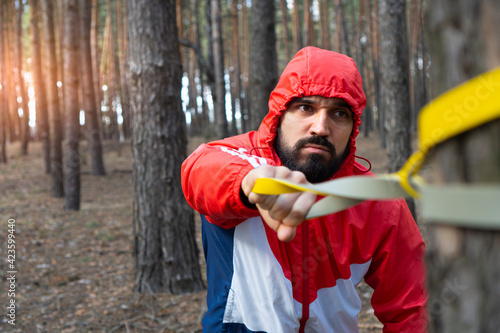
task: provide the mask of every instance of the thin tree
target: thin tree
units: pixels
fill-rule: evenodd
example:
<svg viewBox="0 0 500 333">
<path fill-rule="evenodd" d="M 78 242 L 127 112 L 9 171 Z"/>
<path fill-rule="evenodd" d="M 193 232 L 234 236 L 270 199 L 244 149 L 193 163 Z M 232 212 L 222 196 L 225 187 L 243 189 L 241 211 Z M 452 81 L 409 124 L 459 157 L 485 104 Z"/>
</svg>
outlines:
<svg viewBox="0 0 500 333">
<path fill-rule="evenodd" d="M 121 99 L 120 99 L 123 121 L 122 125 L 123 135 L 126 139 L 130 138 L 131 132 L 129 101 L 129 91 L 126 79 L 125 67 L 126 65 L 127 41 L 124 23 L 124 17 L 126 17 L 126 6 L 122 6 L 122 0 L 116 0 L 116 5 L 118 45 L 118 49 L 119 51 L 118 56 L 120 77 Z"/>
<path fill-rule="evenodd" d="M 8 104 L 10 124 L 9 125 L 9 142 L 14 142 L 18 140 L 22 132 L 21 119 L 18 113 L 18 107 L 17 96 L 15 86 L 14 67 L 12 64 L 16 63 L 14 37 L 15 15 L 12 15 L 13 5 L 8 3 L 4 3 L 4 10 L 2 11 L 4 14 L 4 39 L 5 61 L 7 72 Z"/>
<path fill-rule="evenodd" d="M 3 19 L 5 3 L 0 1 L 0 163 L 7 163 L 6 144 L 7 117 L 4 115 L 9 112 L 7 100 L 8 99 L 7 72 L 6 64 L 5 60 L 4 39 L 4 24 Z"/>
<path fill-rule="evenodd" d="M 285 54 L 286 61 L 287 61 L 292 58 L 291 57 L 291 53 L 289 39 L 290 32 L 289 34 L 288 19 L 288 12 L 287 1 L 285 0 L 281 0 L 279 1 L 280 5 L 281 17 L 281 22 L 283 34 L 283 42 Z"/>
<path fill-rule="evenodd" d="M 325 49 L 331 49 L 330 36 L 330 9 L 329 7 L 330 1 L 326 0 L 319 0 L 320 8 L 320 39 L 321 47 Z"/>
<path fill-rule="evenodd" d="M 27 97 L 25 82 L 23 74 L 23 51 L 22 38 L 23 34 L 22 25 L 22 16 L 24 12 L 24 7 L 21 1 L 16 2 L 17 6 L 16 21 L 16 31 L 17 61 L 16 65 L 17 69 L 17 81 L 19 89 L 19 93 L 21 100 L 21 104 L 23 112 L 22 123 L 22 135 L 21 154 L 26 155 L 28 152 L 28 145 L 31 135 L 30 136 L 29 118 L 28 95 Z"/>
<path fill-rule="evenodd" d="M 65 194 L 64 209 L 73 210 L 80 210 L 80 162 L 79 147 L 80 131 L 78 98 L 79 78 L 78 68 L 79 62 L 78 13 L 78 0 L 64 0 L 64 34 L 63 43 L 64 59 L 63 63 L 65 91 L 64 92 L 64 106 L 66 114 L 65 121 L 65 128 L 66 132 L 65 139 Z"/>
<path fill-rule="evenodd" d="M 101 82 L 101 78 L 99 60 L 99 36 L 98 32 L 99 24 L 99 0 L 92 0 L 91 26 L 90 31 L 90 41 L 91 49 L 92 65 L 94 85 L 94 89 L 96 102 L 98 123 L 101 134 L 102 134 L 102 116 L 101 103 L 103 95 L 100 83 Z"/>
<path fill-rule="evenodd" d="M 81 76 L 82 80 L 81 84 L 82 94 L 82 107 L 85 112 L 86 128 L 85 135 L 87 140 L 91 163 L 92 175 L 106 175 L 103 158 L 102 146 L 98 121 L 98 112 L 96 102 L 93 75 L 90 39 L 92 3 L 87 0 L 80 0 L 80 53 Z"/>
<path fill-rule="evenodd" d="M 250 57 L 249 50 L 250 46 L 249 29 L 249 17 L 247 3 L 245 0 L 241 0 L 242 9 L 241 18 L 241 37 L 242 41 L 241 45 L 242 69 L 242 76 L 245 78 L 242 83 L 243 88 L 243 92 L 244 97 L 242 100 L 242 105 L 243 111 L 242 122 L 243 132 L 246 132 L 250 130 L 250 108 L 249 85 L 249 79 Z"/>
<path fill-rule="evenodd" d="M 242 92 L 241 69 L 240 49 L 239 26 L 239 21 L 238 0 L 232 0 L 231 7 L 233 32 L 232 37 L 232 58 L 233 74 L 232 83 L 233 81 L 231 95 L 233 95 L 235 100 L 234 104 L 236 109 L 236 103 L 239 107 L 240 113 L 240 119 L 243 123 L 242 100 Z M 235 109 L 232 110 L 235 112 Z"/>
<path fill-rule="evenodd" d="M 473 219 L 468 223 L 469 227 L 459 227 L 452 219 L 450 225 L 429 225 L 427 229 L 429 237 L 427 259 L 428 271 L 430 327 L 430 333 L 500 332 L 500 317 L 497 312 L 500 307 L 500 288 L 497 280 L 500 275 L 500 233 L 497 227 L 479 228 Z M 428 17 L 427 34 L 429 38 L 429 49 L 432 62 L 430 74 L 431 93 L 433 97 L 493 68 L 500 66 L 500 47 L 497 24 L 500 19 L 500 6 L 497 0 L 479 0 L 460 2 L 445 0 L 428 3 Z M 489 123 L 446 141 L 434 148 L 429 164 L 433 181 L 449 186 L 456 184 L 477 185 L 481 183 L 497 189 L 500 184 L 500 118 Z M 500 95 L 499 81 L 487 76 L 480 86 L 462 102 L 456 101 L 453 105 L 454 110 L 461 110 L 463 117 L 472 117 L 477 108 L 477 102 L 484 98 Z M 453 120 L 453 125 L 461 116 Z"/>
<path fill-rule="evenodd" d="M 42 0 L 42 17 L 44 29 L 43 30 L 43 37 L 46 53 L 44 58 L 47 71 L 46 77 L 47 95 L 47 105 L 49 116 L 51 144 L 51 195 L 54 197 L 64 197 L 63 176 L 62 151 L 62 132 L 60 108 L 57 83 L 57 64 L 54 19 L 54 8 L 52 0 Z"/>
<path fill-rule="evenodd" d="M 304 46 L 314 46 L 316 45 L 315 34 L 314 22 L 312 16 L 312 0 L 304 0 L 304 11 L 303 9 L 304 17 Z"/>
<path fill-rule="evenodd" d="M 251 125 L 251 129 L 257 129 L 265 116 L 268 112 L 268 103 L 270 94 L 277 82 L 277 65 L 276 44 L 275 23 L 274 19 L 275 13 L 275 6 L 273 1 L 261 0 L 256 0 L 252 1 L 250 32 L 250 63 L 250 100 L 251 110 L 250 115 Z"/>
<path fill-rule="evenodd" d="M 134 253 L 136 264 L 135 290 L 139 292 L 164 292 L 181 293 L 204 289 L 198 259 L 198 251 L 196 243 L 193 211 L 184 200 L 180 183 L 180 166 L 186 155 L 186 128 L 181 99 L 181 79 L 182 75 L 176 19 L 175 0 L 128 0 L 129 59 L 127 76 L 131 92 L 131 107 L 133 120 L 132 147 L 134 159 L 133 179 L 134 183 L 134 215 L 133 219 L 135 244 Z"/>
<path fill-rule="evenodd" d="M 293 30 L 292 28 L 293 47 L 295 52 L 297 52 L 301 49 L 303 44 L 302 41 L 302 33 L 300 15 L 299 0 L 294 0 L 293 3 L 292 22 Z"/>
<path fill-rule="evenodd" d="M 221 0 L 211 0 L 211 13 L 212 27 L 213 45 L 214 63 L 215 85 L 215 92 L 214 111 L 216 127 L 216 137 L 223 138 L 229 136 L 227 120 L 226 114 L 225 95 L 226 94 L 224 76 L 224 58 L 222 28 Z"/>
<path fill-rule="evenodd" d="M 42 143 L 42 148 L 44 160 L 45 174 L 51 174 L 50 144 L 49 127 L 49 121 L 47 105 L 47 101 L 44 77 L 42 73 L 42 60 L 40 38 L 39 19 L 40 13 L 38 0 L 29 0 L 31 25 L 32 45 L 32 63 L 35 97 L 37 126 L 39 130 L 40 139 Z"/>
<path fill-rule="evenodd" d="M 336 15 L 336 39 L 337 51 L 347 55 L 351 55 L 347 27 L 346 17 L 345 13 L 344 0 L 334 0 Z"/>
<path fill-rule="evenodd" d="M 118 74 L 119 68 L 119 64 L 117 64 L 116 49 L 116 41 L 115 34 L 112 27 L 113 27 L 111 0 L 106 0 L 107 16 L 107 25 L 108 23 L 107 32 L 108 43 L 107 64 L 108 94 L 108 114 L 110 118 L 110 137 L 116 142 L 120 139 L 120 134 L 117 116 L 117 99 L 118 91 L 120 91 L 120 83 Z"/>
</svg>

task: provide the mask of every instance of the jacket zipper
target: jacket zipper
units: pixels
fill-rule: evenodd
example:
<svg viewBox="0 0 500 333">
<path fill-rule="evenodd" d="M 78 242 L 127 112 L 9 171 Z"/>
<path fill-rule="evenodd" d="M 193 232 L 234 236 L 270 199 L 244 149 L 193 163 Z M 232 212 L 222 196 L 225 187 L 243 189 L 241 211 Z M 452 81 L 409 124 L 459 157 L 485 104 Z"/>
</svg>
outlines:
<svg viewBox="0 0 500 333">
<path fill-rule="evenodd" d="M 299 333 L 304 333 L 306 323 L 309 317 L 309 272 L 307 267 L 309 254 L 308 241 L 308 224 L 306 220 L 302 225 L 303 243 L 303 264 L 302 269 L 303 281 L 302 313 L 302 317 L 300 323 Z"/>
</svg>

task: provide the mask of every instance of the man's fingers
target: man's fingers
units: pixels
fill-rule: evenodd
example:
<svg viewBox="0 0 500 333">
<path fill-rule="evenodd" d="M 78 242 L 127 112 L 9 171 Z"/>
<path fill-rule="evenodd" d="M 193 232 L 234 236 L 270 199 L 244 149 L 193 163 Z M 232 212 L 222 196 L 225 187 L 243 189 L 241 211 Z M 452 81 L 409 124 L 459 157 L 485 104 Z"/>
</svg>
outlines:
<svg viewBox="0 0 500 333">
<path fill-rule="evenodd" d="M 305 219 L 308 212 L 316 200 L 316 194 L 307 192 L 301 192 L 298 197 L 293 204 L 292 208 L 286 216 L 281 220 L 283 224 L 291 226 L 296 226 L 300 224 Z"/>
<path fill-rule="evenodd" d="M 286 242 L 293 240 L 295 237 L 296 231 L 296 227 L 288 226 L 284 224 L 280 224 L 276 232 L 279 240 Z"/>
<path fill-rule="evenodd" d="M 270 217 L 268 211 L 259 208 L 260 213 L 262 217 L 265 222 L 272 230 L 276 231 L 278 239 L 282 241 L 291 241 L 295 237 L 296 231 L 296 227 L 286 225 L 281 222 Z"/>
</svg>

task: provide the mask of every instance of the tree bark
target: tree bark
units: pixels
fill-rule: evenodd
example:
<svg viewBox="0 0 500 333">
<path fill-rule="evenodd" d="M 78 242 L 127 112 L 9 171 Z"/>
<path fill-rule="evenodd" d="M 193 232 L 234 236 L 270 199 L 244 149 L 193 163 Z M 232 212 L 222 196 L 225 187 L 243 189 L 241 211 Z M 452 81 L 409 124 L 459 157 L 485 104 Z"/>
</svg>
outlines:
<svg viewBox="0 0 500 333">
<path fill-rule="evenodd" d="M 39 0 L 29 0 L 30 10 L 31 29 L 32 37 L 32 62 L 33 78 L 35 94 L 36 112 L 37 126 L 40 132 L 40 137 L 42 144 L 42 148 L 44 160 L 45 173 L 50 175 L 51 171 L 50 146 L 49 125 L 45 84 L 43 79 L 42 68 L 42 60 L 40 40 L 39 17 Z"/>
<path fill-rule="evenodd" d="M 312 18 L 311 8 L 312 6 L 312 0 L 304 0 L 304 46 L 316 46 L 315 33 L 314 26 L 314 22 Z"/>
<path fill-rule="evenodd" d="M 113 30 L 112 17 L 111 0 L 106 0 L 106 5 L 109 21 L 106 22 L 109 24 L 108 35 L 108 48 L 107 59 L 108 97 L 108 115 L 110 118 L 109 134 L 113 141 L 118 142 L 120 138 L 120 134 L 117 116 L 117 96 L 120 89 L 118 74 L 118 70 L 116 54 L 116 39 Z"/>
<path fill-rule="evenodd" d="M 130 113 L 129 90 L 126 79 L 125 67 L 126 63 L 126 56 L 127 52 L 126 43 L 127 36 L 126 35 L 123 21 L 126 16 L 126 6 L 122 6 L 122 0 L 116 0 L 117 26 L 118 35 L 119 57 L 120 78 L 121 94 L 121 105 L 123 121 L 122 125 L 123 135 L 125 139 L 130 138 L 131 134 Z"/>
<path fill-rule="evenodd" d="M 175 0 L 128 0 L 129 59 L 127 77 L 131 91 L 131 107 L 133 119 L 132 147 L 134 159 L 133 179 L 134 183 L 134 254 L 136 262 L 135 291 L 183 293 L 204 289 L 198 259 L 198 250 L 196 245 L 193 212 L 184 199 L 180 183 L 181 162 L 186 158 L 186 127 L 180 94 L 182 71 L 177 33 Z"/>
<path fill-rule="evenodd" d="M 216 136 L 220 138 L 225 138 L 229 136 L 226 113 L 225 96 L 226 92 L 224 78 L 224 59 L 223 42 L 221 24 L 221 4 L 220 0 L 211 0 L 211 13 L 212 27 L 213 45 L 214 63 L 215 85 L 216 93 L 214 97 L 214 112 L 216 127 Z"/>
<path fill-rule="evenodd" d="M 22 72 L 23 72 L 22 31 L 22 15 L 24 11 L 23 7 L 22 2 L 19 2 L 19 7 L 16 14 L 16 31 L 17 39 L 16 37 L 17 49 L 17 74 L 18 78 L 19 94 L 22 100 L 21 102 L 23 112 L 22 123 L 22 135 L 21 154 L 27 155 L 28 151 L 28 144 L 31 136 L 30 132 L 29 121 L 29 116 L 28 97 L 26 93 L 26 89 L 25 82 Z"/>
<path fill-rule="evenodd" d="M 406 27 L 406 0 L 383 0 L 378 2 L 379 8 L 379 23 L 381 40 L 380 47 L 381 92 L 381 107 L 384 111 L 385 115 L 384 130 L 386 130 L 386 137 L 388 160 L 388 172 L 396 172 L 402 167 L 412 152 L 411 141 L 411 113 L 409 89 L 408 49 Z M 408 199 L 407 204 L 415 217 L 415 212 L 413 199 Z"/>
<path fill-rule="evenodd" d="M 326 0 L 319 0 L 320 6 L 320 35 L 321 47 L 325 49 L 331 49 L 330 34 L 330 9 L 329 5 L 330 1 Z"/>
<path fill-rule="evenodd" d="M 99 39 L 98 35 L 99 23 L 99 0 L 92 0 L 91 24 L 90 33 L 90 42 L 92 63 L 92 67 L 94 86 L 94 95 L 96 100 L 95 104 L 97 108 L 97 118 L 100 134 L 102 137 L 102 112 L 101 107 L 102 95 L 101 78 L 99 60 Z"/>
<path fill-rule="evenodd" d="M 44 27 L 43 32 L 43 37 L 46 50 L 45 59 L 45 67 L 47 70 L 46 76 L 47 94 L 47 107 L 49 115 L 51 146 L 51 196 L 56 197 L 64 197 L 63 175 L 62 152 L 62 133 L 60 109 L 57 82 L 57 63 L 56 52 L 55 31 L 53 18 L 55 13 L 52 0 L 42 0 L 42 18 Z"/>
<path fill-rule="evenodd" d="M 302 42 L 302 33 L 300 15 L 299 4 L 299 0 L 294 0 L 293 3 L 292 23 L 293 29 L 292 28 L 293 45 L 294 51 L 295 53 L 299 51 L 302 47 L 303 43 Z"/>
<path fill-rule="evenodd" d="M 428 228 L 428 257 L 430 332 L 457 333 L 496 332 L 500 331 L 500 318 L 497 310 L 500 306 L 500 287 L 497 280 L 500 275 L 500 231 L 490 230 L 432 224 Z M 460 1 L 443 0 L 436 2 L 430 2 L 427 9 L 429 45 L 432 66 L 430 82 L 433 97 L 482 73 L 500 65 L 500 42 L 496 25 L 500 17 L 500 6 L 497 1 L 491 0 Z M 432 182 L 444 184 L 457 183 L 481 183 L 499 187 L 500 181 L 500 119 L 487 124 L 453 138 L 437 146 L 429 162 L 430 168 L 429 172 Z M 500 95 L 499 82 L 490 81 L 480 91 Z M 471 111 L 470 106 L 457 103 L 456 107 Z M 470 98 L 471 102 L 480 96 L 478 92 Z"/>
<path fill-rule="evenodd" d="M 64 209 L 71 210 L 80 210 L 80 166 L 79 143 L 80 131 L 78 98 L 79 76 L 78 68 L 79 63 L 78 14 L 78 0 L 64 0 L 64 39 L 63 43 L 64 47 L 64 77 L 65 81 L 64 102 L 64 106 L 66 114 L 65 121 L 66 132 L 65 141 L 65 194 Z"/>
<path fill-rule="evenodd" d="M 281 21 L 283 32 L 283 44 L 285 52 L 285 56 L 287 62 L 291 59 L 291 53 L 289 39 L 289 34 L 288 19 L 288 12 L 287 1 L 285 0 L 280 0 Z"/>
<path fill-rule="evenodd" d="M 337 48 L 338 52 L 342 53 L 346 55 L 350 56 L 351 54 L 348 35 L 346 18 L 345 11 L 344 0 L 334 0 L 335 7 L 336 13 L 336 32 Z"/>
<path fill-rule="evenodd" d="M 5 57 L 6 53 L 4 47 L 4 22 L 3 18 L 5 3 L 1 2 L 0 5 L 0 163 L 7 163 L 6 144 L 7 119 L 6 115 L 9 111 L 8 106 L 8 87 L 6 77 L 7 79 L 7 71 Z"/>
<path fill-rule="evenodd" d="M 234 105 L 238 104 L 240 113 L 240 120 L 243 124 L 242 99 L 242 93 L 241 70 L 240 48 L 239 27 L 239 19 L 238 4 L 238 0 L 232 0 L 232 19 L 233 23 L 232 46 L 232 62 L 234 70 L 233 71 L 233 80 L 232 91 L 231 93 L 234 97 L 235 101 Z M 238 130 L 235 125 L 236 135 Z M 234 111 L 236 112 L 235 108 Z"/>
<path fill-rule="evenodd" d="M 269 97 L 271 92 L 277 84 L 277 65 L 275 25 L 274 21 L 275 11 L 274 2 L 265 0 L 254 0 L 252 3 L 250 41 L 250 57 L 252 60 L 250 63 L 250 103 L 251 109 L 250 113 L 251 129 L 257 129 L 265 116 L 268 112 L 268 105 Z"/>
<path fill-rule="evenodd" d="M 106 175 L 104 164 L 100 131 L 98 120 L 98 111 L 96 103 L 92 64 L 92 59 L 90 41 L 90 33 L 91 21 L 92 3 L 87 0 L 80 0 L 81 15 L 80 20 L 80 48 L 82 80 L 81 84 L 82 92 L 82 106 L 85 113 L 85 118 L 87 126 L 85 133 L 90 154 L 92 175 Z"/>
<path fill-rule="evenodd" d="M 381 40 L 380 47 L 381 54 L 380 59 L 381 85 L 382 96 L 381 107 L 387 115 L 384 126 L 387 132 L 387 151 L 389 160 L 388 165 L 389 172 L 394 172 L 400 169 L 411 153 L 410 118 L 411 114 L 409 96 L 408 50 L 406 34 L 405 0 L 386 0 L 378 2 L 379 8 L 379 20 Z"/>
<path fill-rule="evenodd" d="M 5 61 L 7 72 L 8 101 L 8 105 L 10 117 L 9 134 L 9 140 L 11 143 L 17 141 L 21 135 L 22 131 L 21 120 L 18 113 L 18 108 L 17 95 L 15 87 L 14 69 L 14 65 L 16 62 L 14 37 L 15 15 L 12 15 L 13 8 L 12 4 L 4 4 L 4 24 L 4 39 Z"/>
</svg>

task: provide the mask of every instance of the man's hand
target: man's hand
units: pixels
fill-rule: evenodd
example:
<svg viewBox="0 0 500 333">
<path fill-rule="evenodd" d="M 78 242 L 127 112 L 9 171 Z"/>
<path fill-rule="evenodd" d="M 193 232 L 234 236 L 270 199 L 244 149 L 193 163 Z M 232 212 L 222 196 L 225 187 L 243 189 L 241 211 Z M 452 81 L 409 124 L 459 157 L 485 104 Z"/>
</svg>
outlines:
<svg viewBox="0 0 500 333">
<path fill-rule="evenodd" d="M 258 178 L 275 178 L 287 180 L 297 183 L 307 184 L 308 183 L 304 174 L 298 171 L 292 171 L 285 167 L 279 167 L 267 165 L 264 165 L 252 170 L 244 177 L 241 187 L 244 193 L 248 198 L 250 202 L 256 205 L 261 215 L 265 221 L 271 228 L 277 232 L 278 238 L 283 241 L 290 241 L 295 237 L 296 229 L 303 221 L 307 213 L 316 200 L 316 195 L 308 192 L 301 192 L 278 195 L 264 195 L 253 193 L 252 190 Z"/>
</svg>

